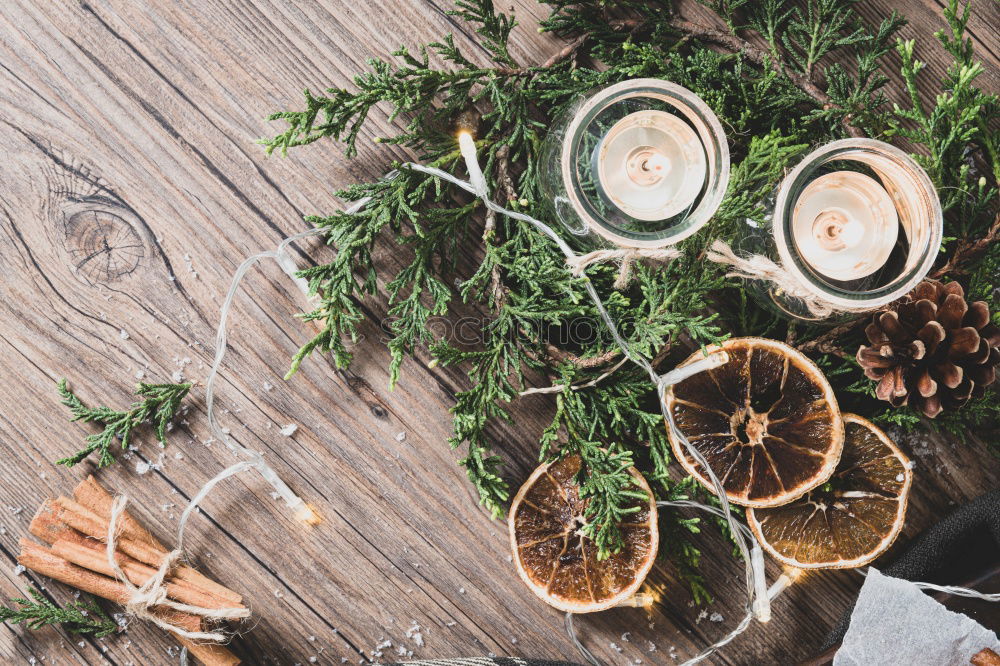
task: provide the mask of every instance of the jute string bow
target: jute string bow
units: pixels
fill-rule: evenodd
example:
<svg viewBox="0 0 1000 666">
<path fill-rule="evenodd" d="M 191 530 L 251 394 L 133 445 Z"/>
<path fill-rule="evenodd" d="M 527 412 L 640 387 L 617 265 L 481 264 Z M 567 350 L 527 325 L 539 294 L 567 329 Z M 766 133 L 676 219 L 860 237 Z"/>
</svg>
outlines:
<svg viewBox="0 0 1000 666">
<path fill-rule="evenodd" d="M 764 280 L 770 281 L 781 291 L 802 301 L 810 313 L 818 318 L 827 318 L 837 310 L 803 287 L 782 266 L 765 256 L 756 254 L 745 257 L 738 256 L 727 243 L 716 239 L 705 256 L 711 261 L 732 266 L 734 270 L 728 273 L 726 277 L 739 277 L 747 279 Z"/>
<path fill-rule="evenodd" d="M 182 554 L 181 549 L 176 549 L 166 554 L 154 576 L 140 586 L 135 586 L 120 567 L 116 554 L 117 539 L 121 530 L 119 523 L 128 501 L 127 496 L 119 495 L 113 502 L 109 523 L 106 544 L 106 552 L 109 564 L 117 577 L 128 591 L 130 596 L 124 607 L 126 614 L 152 622 L 163 629 L 188 639 L 218 642 L 224 642 L 228 637 L 220 632 L 200 632 L 188 631 L 166 621 L 151 612 L 152 607 L 167 607 L 178 611 L 214 619 L 232 619 L 249 617 L 251 610 L 244 608 L 233 608 L 211 609 L 176 602 L 167 598 L 165 579 Z"/>
<path fill-rule="evenodd" d="M 623 290 L 628 284 L 632 275 L 633 262 L 642 258 L 665 262 L 680 257 L 680 252 L 672 248 L 650 249 L 624 248 L 622 249 L 606 249 L 598 250 L 582 255 L 575 255 L 566 260 L 574 276 L 580 276 L 589 265 L 610 261 L 620 261 L 620 267 L 619 274 L 614 284 L 614 288 Z"/>
</svg>

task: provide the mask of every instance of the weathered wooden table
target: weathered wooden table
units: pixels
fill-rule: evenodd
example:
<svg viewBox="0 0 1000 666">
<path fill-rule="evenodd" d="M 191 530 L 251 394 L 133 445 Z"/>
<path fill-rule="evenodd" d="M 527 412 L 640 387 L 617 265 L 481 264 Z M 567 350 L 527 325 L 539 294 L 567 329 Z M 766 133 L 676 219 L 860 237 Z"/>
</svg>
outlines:
<svg viewBox="0 0 1000 666">
<path fill-rule="evenodd" d="M 206 377 L 220 302 L 239 261 L 306 227 L 302 215 L 339 210 L 333 189 L 379 175 L 400 149 L 371 145 L 349 162 L 330 141 L 297 151 L 289 159 L 266 158 L 254 141 L 276 130 L 262 119 L 269 111 L 297 106 L 303 87 L 347 86 L 366 58 L 455 32 L 458 45 L 474 56 L 484 53 L 466 27 L 446 16 L 444 2 L 272 2 L 265 0 L 154 2 L 102 0 L 68 3 L 8 0 L 0 6 L 0 256 L 4 277 L 0 324 L 0 480 L 0 598 L 8 599 L 45 580 L 14 570 L 17 544 L 40 500 L 69 491 L 89 469 L 54 467 L 52 461 L 77 449 L 88 427 L 69 423 L 54 386 L 62 376 L 91 404 L 128 405 L 136 379 L 167 382 L 176 372 L 196 382 Z M 539 603 L 518 579 L 508 559 L 507 527 L 482 512 L 445 442 L 450 430 L 448 407 L 467 381 L 460 371 L 429 367 L 427 354 L 405 363 L 399 388 L 389 393 L 379 323 L 386 311 L 383 298 L 370 303 L 352 371 L 338 373 L 326 358 L 311 359 L 290 383 L 281 381 L 289 357 L 311 332 L 292 316 L 307 304 L 275 265 L 253 271 L 235 306 L 229 362 L 219 389 L 224 423 L 243 444 L 259 449 L 326 520 L 312 529 L 295 522 L 252 472 L 232 479 L 210 496 L 190 532 L 189 551 L 213 576 L 246 594 L 258 618 L 234 646 L 251 663 L 359 663 L 404 653 L 422 657 L 486 654 L 578 658 L 563 632 L 563 615 Z M 704 536 L 704 568 L 716 601 L 700 615 L 670 566 L 659 565 L 651 577 L 663 600 L 651 610 L 618 610 L 577 620 L 595 654 L 611 663 L 665 663 L 692 655 L 738 620 L 742 570 L 717 535 Z M 146 434 L 138 451 L 99 476 L 106 485 L 128 493 L 156 533 L 171 536 L 184 503 L 206 480 L 235 459 L 208 435 L 200 383 L 164 451 Z M 814 573 L 777 602 L 773 624 L 753 627 L 716 659 L 717 663 L 788 663 L 813 653 L 861 583 L 855 572 Z M 903 443 L 917 461 L 918 484 L 905 534 L 911 535 L 963 500 L 998 485 L 1000 465 L 980 444 L 963 445 L 929 437 Z M 0 628 L 0 658 L 6 663 L 170 663 L 177 648 L 160 630 L 137 623 L 122 637 L 84 641 L 50 629 Z M 912 21 L 902 34 L 918 39 L 928 84 L 943 73 L 947 59 L 930 34 L 942 26 L 941 0 L 869 0 L 860 9 L 872 21 L 896 7 Z M 536 395 L 519 404 L 515 424 L 495 430 L 495 444 L 513 462 L 508 475 L 517 485 L 535 464 L 537 437 L 551 409 L 551 399 Z M 989 0 L 979 0 L 970 27 L 990 89 L 1000 89 L 1000 7 Z M 540 62 L 563 45 L 534 29 L 546 8 L 518 0 L 514 54 L 524 63 Z M 300 243 L 299 265 L 329 257 L 330 250 L 313 241 Z M 44 590 L 59 602 L 71 597 L 67 588 L 53 583 Z M 399 260 L 387 243 L 377 259 L 388 266 Z M 366 138 L 392 131 L 376 116 Z M 685 14 L 699 18 L 704 10 L 685 3 Z M 292 437 L 278 431 L 289 422 L 299 425 Z M 141 475 L 137 462 L 156 465 Z"/>
</svg>

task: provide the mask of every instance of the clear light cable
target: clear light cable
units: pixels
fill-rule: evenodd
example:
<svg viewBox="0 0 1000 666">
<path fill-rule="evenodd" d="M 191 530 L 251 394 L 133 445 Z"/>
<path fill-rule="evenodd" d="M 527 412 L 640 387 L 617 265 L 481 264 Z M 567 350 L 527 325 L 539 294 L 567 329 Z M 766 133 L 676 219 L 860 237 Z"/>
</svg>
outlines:
<svg viewBox="0 0 1000 666">
<path fill-rule="evenodd" d="M 726 364 L 728 357 L 724 351 L 718 351 L 660 376 L 647 359 L 634 351 L 623 337 L 598 294 L 591 280 L 583 275 L 583 286 L 615 342 L 627 358 L 645 371 L 657 389 L 662 414 L 672 433 L 704 471 L 719 501 L 719 507 L 688 500 L 658 501 L 657 507 L 692 508 L 708 512 L 724 519 L 744 562 L 747 594 L 746 613 L 733 630 L 681 666 L 687 666 L 701 662 L 746 630 L 754 618 L 766 623 L 770 618 L 769 602 L 795 578 L 785 573 L 769 591 L 766 584 L 762 550 L 750 530 L 733 515 L 723 485 L 706 460 L 679 429 L 666 406 L 665 395 L 671 386 L 696 373 Z M 228 318 L 242 279 L 253 266 L 263 259 L 273 258 L 286 274 L 308 295 L 309 286 L 297 273 L 297 269 L 287 250 L 291 244 L 310 236 L 322 234 L 322 230 L 315 228 L 288 236 L 274 249 L 248 257 L 236 270 L 220 312 L 220 321 L 216 336 L 216 352 L 206 383 L 206 408 L 211 434 L 244 459 L 226 468 L 206 483 L 192 499 L 182 515 L 178 532 L 178 549 L 181 545 L 187 520 L 198 504 L 219 482 L 248 469 L 256 469 L 293 510 L 296 518 L 310 523 L 316 517 L 311 508 L 289 488 L 258 452 L 238 443 L 218 423 L 215 410 L 215 385 L 228 347 L 227 336 Z M 399 167 L 427 174 L 450 183 L 480 199 L 489 210 L 515 220 L 529 224 L 555 243 L 568 261 L 579 257 L 550 226 L 526 214 L 504 208 L 490 199 L 487 183 L 479 165 L 474 141 L 468 133 L 459 134 L 459 144 L 470 178 L 468 182 L 440 169 L 409 162 Z M 1000 601 L 1000 594 L 986 594 L 960 587 L 918 583 L 918 587 L 991 601 Z M 573 626 L 573 616 L 567 612 L 565 623 L 569 637 L 588 663 L 597 666 L 603 665 L 580 641 Z M 363 197 L 346 209 L 342 214 L 349 215 L 362 211 L 372 197 Z M 385 174 L 384 181 L 398 176 L 398 169 Z"/>
</svg>

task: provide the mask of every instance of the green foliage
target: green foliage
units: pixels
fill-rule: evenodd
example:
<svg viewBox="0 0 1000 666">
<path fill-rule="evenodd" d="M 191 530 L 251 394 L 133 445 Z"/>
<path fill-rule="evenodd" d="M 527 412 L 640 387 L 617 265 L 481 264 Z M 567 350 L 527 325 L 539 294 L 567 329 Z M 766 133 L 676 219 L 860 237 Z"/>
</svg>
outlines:
<svg viewBox="0 0 1000 666">
<path fill-rule="evenodd" d="M 648 501 L 649 494 L 638 486 L 630 471 L 633 465 L 632 453 L 628 451 L 611 451 L 602 447 L 601 442 L 571 439 L 565 448 L 567 452 L 575 450 L 580 453 L 584 464 L 579 475 L 580 495 L 589 499 L 587 510 L 587 522 L 582 528 L 582 533 L 594 541 L 598 548 L 598 559 L 605 558 L 611 554 L 619 552 L 624 545 L 618 525 L 640 510 L 644 501 Z"/>
<path fill-rule="evenodd" d="M 589 90 L 631 78 L 656 77 L 674 81 L 698 93 L 716 113 L 729 133 L 732 168 L 728 192 L 707 230 L 683 243 L 683 257 L 663 266 L 637 266 L 629 287 L 615 291 L 616 266 L 594 265 L 586 272 L 634 350 L 668 368 L 693 349 L 733 334 L 812 340 L 824 332 L 819 326 L 791 325 L 758 306 L 744 283 L 728 278 L 702 254 L 715 237 L 737 241 L 748 223 L 764 223 L 763 203 L 784 174 L 810 147 L 852 133 L 907 138 L 928 151 L 922 160 L 941 189 L 949 215 L 947 234 L 959 240 L 983 231 L 996 195 L 997 133 L 984 124 L 998 102 L 972 85 L 981 70 L 964 35 L 966 16 L 953 0 L 945 12 L 950 28 L 939 38 L 956 60 L 933 107 L 924 108 L 915 90 L 920 68 L 912 45 L 899 45 L 913 108 L 894 108 L 886 102 L 884 66 L 904 20 L 894 13 L 873 27 L 861 20 L 851 0 L 713 0 L 706 2 L 729 27 L 721 32 L 680 22 L 668 2 L 655 0 L 586 1 L 548 0 L 553 12 L 540 26 L 575 45 L 545 65 L 517 63 L 508 48 L 514 17 L 497 11 L 491 0 L 459 0 L 453 15 L 472 24 L 488 54 L 488 65 L 462 53 L 450 35 L 415 50 L 399 49 L 393 61 L 373 60 L 351 90 L 329 89 L 325 97 L 306 93 L 305 108 L 271 115 L 288 123 L 283 132 L 262 142 L 270 152 L 329 138 L 342 141 L 351 157 L 369 112 L 378 104 L 407 122 L 397 135 L 375 140 L 405 146 L 424 162 L 465 177 L 454 136 L 458 116 L 478 115 L 477 147 L 493 199 L 558 226 L 543 196 L 537 167 L 542 138 L 556 116 Z M 371 198 L 361 212 L 309 218 L 338 252 L 334 261 L 302 271 L 320 304 L 304 318 L 319 321 L 323 330 L 294 357 L 290 374 L 314 351 L 328 351 L 342 368 L 352 360 L 345 340 L 357 337 L 364 299 L 379 291 L 389 296 L 390 385 L 396 383 L 403 358 L 426 346 L 436 363 L 459 365 L 467 370 L 470 386 L 455 397 L 451 447 L 466 450 L 461 461 L 484 506 L 496 517 L 503 514 L 510 493 L 501 457 L 492 452 L 496 423 L 512 420 L 511 404 L 541 375 L 555 383 L 553 420 L 538 437 L 540 461 L 578 452 L 586 464 L 579 481 L 589 501 L 587 529 L 605 557 L 621 545 L 616 525 L 638 495 L 626 468 L 636 463 L 661 499 L 690 495 L 696 488 L 690 480 L 676 482 L 668 475 L 672 459 L 653 385 L 629 363 L 599 326 L 587 340 L 567 341 L 565 333 L 580 321 L 599 321 L 580 278 L 572 276 L 552 242 L 525 224 L 489 215 L 462 190 L 396 164 L 396 176 L 350 187 L 340 194 L 350 202 Z M 854 328 L 816 357 L 853 410 L 873 416 L 883 410 L 851 357 L 862 335 Z M 699 554 L 688 538 L 700 529 L 698 519 L 664 514 L 664 550 L 677 564 L 699 599 L 705 597 L 696 569 Z M 458 302 L 488 314 L 474 346 L 436 338 L 427 323 L 454 310 Z M 404 268 L 383 275 L 372 256 L 376 242 L 396 243 Z M 460 269 L 457 260 L 473 242 L 482 245 L 477 265 Z"/>
<path fill-rule="evenodd" d="M 779 31 L 783 45 L 790 56 L 791 61 L 797 70 L 807 75 L 811 74 L 822 58 L 839 47 L 856 45 L 870 39 L 864 28 L 860 27 L 851 7 L 854 2 L 839 0 L 807 0 L 804 7 L 794 7 L 788 14 L 787 24 L 784 29 Z"/>
<path fill-rule="evenodd" d="M 994 323 L 1000 324 L 1000 243 L 993 243 L 986 250 L 976 267 L 971 271 L 967 293 L 970 301 L 982 300 L 988 302 Z"/>
<path fill-rule="evenodd" d="M 934 34 L 954 59 L 942 83 L 942 89 L 929 109 L 920 98 L 917 83 L 925 64 L 916 57 L 914 40 L 898 41 L 896 48 L 902 60 L 902 73 L 910 99 L 909 108 L 896 107 L 891 132 L 923 147 L 926 153 L 915 156 L 938 186 L 943 210 L 953 212 L 945 234 L 961 238 L 982 231 L 992 218 L 986 214 L 989 205 L 996 197 L 996 186 L 1000 176 L 1000 132 L 988 126 L 988 120 L 1000 116 L 1000 96 L 985 93 L 973 84 L 985 69 L 974 57 L 970 38 L 964 37 L 969 17 L 970 5 L 960 8 L 958 0 L 951 0 L 943 11 L 949 27 Z M 978 153 L 985 165 L 977 165 L 967 157 Z"/>
<path fill-rule="evenodd" d="M 738 227 L 748 219 L 760 224 L 764 223 L 763 202 L 784 175 L 785 166 L 809 150 L 809 144 L 802 143 L 798 137 L 785 135 L 778 130 L 772 130 L 766 134 L 751 137 L 747 148 L 746 158 L 732 167 L 727 194 L 712 220 L 713 231 L 723 238 L 731 237 L 738 232 Z"/>
<path fill-rule="evenodd" d="M 86 436 L 86 446 L 74 454 L 55 463 L 71 467 L 81 462 L 93 453 L 98 453 L 98 467 L 103 468 L 115 462 L 111 449 L 116 440 L 120 440 L 121 450 L 127 450 L 135 429 L 151 419 L 157 438 L 165 446 L 167 426 L 176 414 L 180 404 L 191 388 L 191 383 L 173 384 L 138 384 L 136 393 L 142 400 L 131 405 L 129 409 L 120 411 L 105 407 L 88 408 L 68 387 L 66 379 L 61 379 L 57 386 L 63 404 L 71 410 L 72 420 L 105 425 L 103 431 Z"/>
<path fill-rule="evenodd" d="M 48 625 L 60 625 L 71 634 L 92 635 L 97 638 L 102 638 L 118 631 L 119 627 L 92 598 L 86 597 L 81 600 L 68 603 L 64 607 L 60 607 L 49 601 L 37 590 L 30 588 L 29 593 L 32 599 L 16 598 L 11 600 L 17 607 L 0 607 L 0 622 L 8 622 L 12 624 L 23 624 L 33 631 Z"/>
</svg>

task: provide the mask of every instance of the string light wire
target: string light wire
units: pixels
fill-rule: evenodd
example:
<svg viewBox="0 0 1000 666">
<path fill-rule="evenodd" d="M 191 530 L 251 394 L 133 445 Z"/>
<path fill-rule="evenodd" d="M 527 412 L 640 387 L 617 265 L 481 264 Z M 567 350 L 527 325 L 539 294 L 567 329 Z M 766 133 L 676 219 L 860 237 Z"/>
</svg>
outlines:
<svg viewBox="0 0 1000 666">
<path fill-rule="evenodd" d="M 297 285 L 305 295 L 309 296 L 309 284 L 297 274 L 298 270 L 288 252 L 288 248 L 295 242 L 321 233 L 321 229 L 313 228 L 286 237 L 274 249 L 253 255 L 245 259 L 235 271 L 220 311 L 220 317 L 215 340 L 215 355 L 206 380 L 206 412 L 210 431 L 214 437 L 225 444 L 228 449 L 243 459 L 225 468 L 202 486 L 189 502 L 180 518 L 177 534 L 177 549 L 182 550 L 185 531 L 190 517 L 203 499 L 223 480 L 250 469 L 256 469 L 292 511 L 295 519 L 308 524 L 321 523 L 321 517 L 300 497 L 294 492 L 267 462 L 262 454 L 239 443 L 220 425 L 216 413 L 216 385 L 228 347 L 228 320 L 236 296 L 242 281 L 250 269 L 263 259 L 274 259 L 279 266 Z M 361 211 L 371 201 L 369 196 L 357 201 L 343 212 L 348 215 Z M 394 178 L 398 172 L 392 171 L 385 176 L 386 180 Z"/>
<path fill-rule="evenodd" d="M 704 457 L 690 442 L 677 426 L 663 399 L 671 386 L 696 373 L 728 363 L 728 354 L 719 350 L 660 376 L 646 358 L 633 350 L 621 334 L 590 279 L 584 274 L 583 286 L 612 337 L 626 358 L 644 370 L 656 387 L 663 416 L 672 433 L 705 472 L 719 501 L 719 507 L 688 500 L 657 501 L 657 507 L 700 509 L 724 519 L 745 564 L 746 613 L 733 630 L 681 666 L 688 666 L 699 663 L 733 640 L 748 628 L 753 618 L 766 623 L 771 617 L 769 602 L 802 574 L 796 569 L 785 571 L 771 588 L 767 589 L 762 549 L 747 526 L 735 518 L 721 482 Z M 274 249 L 250 256 L 236 269 L 222 307 L 216 337 L 216 353 L 206 381 L 206 408 L 210 432 L 243 459 L 224 469 L 202 486 L 189 503 L 181 517 L 178 530 L 178 550 L 182 547 L 184 531 L 189 518 L 200 502 L 221 481 L 249 469 L 256 469 L 284 500 L 298 520 L 315 524 L 321 520 L 315 511 L 282 480 L 259 452 L 244 446 L 234 439 L 219 425 L 215 410 L 215 387 L 228 347 L 228 317 L 241 282 L 251 268 L 264 259 L 272 258 L 308 297 L 309 284 L 297 275 L 297 268 L 288 253 L 288 246 L 300 240 L 323 232 L 314 228 L 288 236 Z M 463 180 L 443 170 L 414 163 L 403 164 L 400 168 L 420 172 L 448 182 L 480 199 L 489 210 L 532 226 L 552 241 L 570 263 L 579 256 L 550 226 L 526 214 L 504 208 L 490 199 L 487 183 L 478 161 L 474 139 L 468 131 L 461 131 L 457 137 L 470 179 Z M 921 588 L 1000 602 L 1000 594 L 986 594 L 960 587 L 915 583 Z M 582 656 L 593 666 L 603 665 L 580 641 L 573 626 L 573 614 L 567 612 L 565 620 L 566 631 Z M 364 197 L 343 211 L 345 215 L 355 214 L 365 208 L 372 197 Z M 386 174 L 384 181 L 396 177 L 399 172 L 394 170 Z"/>
<path fill-rule="evenodd" d="M 697 664 L 746 630 L 754 616 L 764 623 L 771 618 L 763 564 L 763 554 L 758 543 L 744 532 L 732 512 L 722 484 L 702 454 L 687 439 L 674 422 L 664 400 L 665 394 L 671 386 L 696 373 L 728 363 L 728 355 L 724 352 L 717 352 L 660 376 L 645 357 L 635 352 L 621 334 L 616 323 L 607 311 L 591 280 L 584 275 L 584 288 L 613 339 L 626 357 L 645 371 L 657 389 L 661 411 L 672 432 L 706 473 L 720 501 L 722 517 L 726 522 L 745 564 L 747 596 L 746 614 L 735 629 L 684 664 Z M 490 211 L 530 224 L 554 242 L 569 262 L 578 256 L 563 239 L 548 225 L 526 214 L 506 209 L 492 201 L 478 161 L 474 139 L 468 131 L 461 131 L 458 136 L 459 146 L 470 177 L 469 181 L 462 180 L 443 170 L 418 164 L 408 164 L 407 168 L 445 180 L 479 198 Z M 567 617 L 566 626 L 571 638 L 588 661 L 596 666 L 600 663 L 577 639 L 573 630 L 572 618 Z"/>
</svg>

